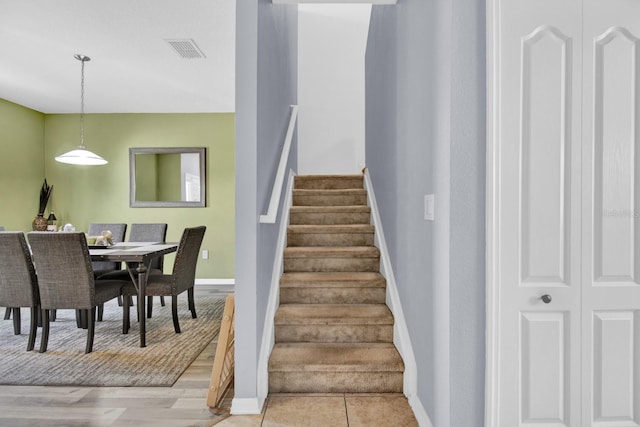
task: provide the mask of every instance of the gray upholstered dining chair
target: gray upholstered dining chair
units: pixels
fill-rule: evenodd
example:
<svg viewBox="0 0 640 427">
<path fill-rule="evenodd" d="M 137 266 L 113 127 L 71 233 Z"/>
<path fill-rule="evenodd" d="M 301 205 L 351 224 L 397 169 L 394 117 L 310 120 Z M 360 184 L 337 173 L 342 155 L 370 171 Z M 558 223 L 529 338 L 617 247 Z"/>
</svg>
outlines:
<svg viewBox="0 0 640 427">
<path fill-rule="evenodd" d="M 121 295 L 121 288 L 127 282 L 116 280 L 104 280 L 96 283 L 86 240 L 85 234 L 80 232 L 67 233 L 31 232 L 28 237 L 32 252 L 38 280 L 42 318 L 42 334 L 40 352 L 45 352 L 48 344 L 49 330 L 49 310 L 58 309 L 66 309 L 85 310 L 87 314 L 88 326 L 87 339 L 85 353 L 92 352 L 95 327 L 96 307 Z"/>
<path fill-rule="evenodd" d="M 107 230 L 111 232 L 114 243 L 119 243 L 124 241 L 127 227 L 127 223 L 90 223 L 88 230 L 88 236 L 100 236 L 102 232 Z M 96 277 L 109 271 L 117 270 L 121 269 L 121 263 L 107 262 L 99 261 L 101 262 L 93 262 L 93 267 Z"/>
<path fill-rule="evenodd" d="M 21 326 L 20 307 L 30 307 L 30 330 L 27 347 L 27 351 L 33 350 L 36 336 L 38 314 L 40 305 L 37 278 L 29 249 L 23 232 L 1 232 L 0 237 L 0 305 L 8 307 L 7 310 L 13 310 L 13 319 L 14 333 L 18 336 L 21 332 Z"/>
<path fill-rule="evenodd" d="M 130 225 L 129 242 L 165 242 L 168 224 L 164 223 L 134 223 Z M 108 279 L 131 280 L 128 270 L 117 270 L 105 273 L 98 276 L 98 280 Z M 164 262 L 163 257 L 153 258 L 149 267 L 150 271 L 158 270 L 162 273 Z M 151 318 L 152 312 L 152 299 L 151 295 L 148 299 L 147 317 Z M 163 307 L 165 304 L 163 295 L 161 298 L 161 303 Z M 127 266 L 133 270 L 137 267 L 133 265 Z"/>
<path fill-rule="evenodd" d="M 205 225 L 191 228 L 185 228 L 178 247 L 173 267 L 172 274 L 164 274 L 158 271 L 153 272 L 147 277 L 146 296 L 172 296 L 172 314 L 175 333 L 181 333 L 177 310 L 177 296 L 187 290 L 188 296 L 188 306 L 193 318 L 197 318 L 194 299 L 194 288 L 196 268 L 201 245 L 206 229 Z M 129 302 L 132 295 L 137 295 L 137 290 L 131 282 L 122 288 L 122 294 L 124 298 L 123 309 L 123 332 L 127 332 L 130 324 L 129 317 Z"/>
</svg>

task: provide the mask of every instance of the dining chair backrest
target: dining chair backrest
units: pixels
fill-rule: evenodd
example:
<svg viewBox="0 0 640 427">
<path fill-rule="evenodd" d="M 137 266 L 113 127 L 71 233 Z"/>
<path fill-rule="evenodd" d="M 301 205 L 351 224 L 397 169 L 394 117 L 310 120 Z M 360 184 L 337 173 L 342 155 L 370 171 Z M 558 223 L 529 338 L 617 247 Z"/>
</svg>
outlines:
<svg viewBox="0 0 640 427">
<path fill-rule="evenodd" d="M 39 285 L 41 305 L 42 309 L 90 309 L 95 306 L 95 286 L 92 266 L 85 235 L 81 232 L 63 233 L 41 232 L 29 232 L 28 239 L 33 255 Z"/>
<path fill-rule="evenodd" d="M 160 242 L 164 243 L 166 239 L 167 225 L 166 223 L 138 223 L 140 224 L 133 223 L 130 228 L 129 239 L 130 242 Z M 163 266 L 163 257 L 158 257 L 151 260 L 150 268 L 155 269 L 162 270 Z"/>
<path fill-rule="evenodd" d="M 178 247 L 174 263 L 172 275 L 172 285 L 176 294 L 180 293 L 189 288 L 194 286 L 196 269 L 200 249 L 206 229 L 205 225 L 191 228 L 185 228 Z"/>
<path fill-rule="evenodd" d="M 17 232 L 8 231 L 0 233 L 0 306 L 9 307 L 35 307 L 38 302 L 38 285 L 37 278 L 29 249 L 23 232 Z"/>
<path fill-rule="evenodd" d="M 101 236 L 103 231 L 111 231 L 113 242 L 116 243 L 124 242 L 127 227 L 127 223 L 92 223 L 89 225 L 88 234 L 90 236 Z M 93 267 L 94 271 L 99 271 L 120 269 L 121 265 L 120 263 L 108 262 L 104 262 L 94 262 Z"/>
</svg>

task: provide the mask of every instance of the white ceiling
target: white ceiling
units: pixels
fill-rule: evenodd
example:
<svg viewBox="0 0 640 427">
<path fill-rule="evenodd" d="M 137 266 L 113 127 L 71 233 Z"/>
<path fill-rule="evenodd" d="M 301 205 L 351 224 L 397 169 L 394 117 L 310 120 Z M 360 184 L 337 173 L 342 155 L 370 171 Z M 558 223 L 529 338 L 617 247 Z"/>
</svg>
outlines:
<svg viewBox="0 0 640 427">
<path fill-rule="evenodd" d="M 80 111 L 80 62 L 73 57 L 77 52 L 92 58 L 85 65 L 85 113 L 137 112 L 149 113 L 164 112 L 235 112 L 235 0 L 0 0 L 0 98 L 46 113 L 76 113 Z M 184 59 L 167 43 L 166 39 L 193 39 L 207 58 L 201 59 Z"/>
</svg>

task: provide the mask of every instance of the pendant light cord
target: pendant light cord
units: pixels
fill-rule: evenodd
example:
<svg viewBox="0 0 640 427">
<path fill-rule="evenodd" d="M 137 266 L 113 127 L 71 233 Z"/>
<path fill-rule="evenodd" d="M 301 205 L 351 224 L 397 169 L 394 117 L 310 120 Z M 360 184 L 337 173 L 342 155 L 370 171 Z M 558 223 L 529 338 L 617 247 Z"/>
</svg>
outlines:
<svg viewBox="0 0 640 427">
<path fill-rule="evenodd" d="M 85 58 L 80 58 L 81 64 L 81 105 L 80 128 L 80 135 L 81 147 L 85 148 L 84 139 L 84 74 Z"/>
</svg>

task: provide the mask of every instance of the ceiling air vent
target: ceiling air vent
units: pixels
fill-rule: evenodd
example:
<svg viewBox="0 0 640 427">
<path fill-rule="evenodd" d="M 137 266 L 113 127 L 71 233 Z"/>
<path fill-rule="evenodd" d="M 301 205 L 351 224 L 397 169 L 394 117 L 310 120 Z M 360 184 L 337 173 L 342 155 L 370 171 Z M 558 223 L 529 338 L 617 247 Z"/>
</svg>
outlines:
<svg viewBox="0 0 640 427">
<path fill-rule="evenodd" d="M 169 40 L 165 40 L 181 57 L 187 59 L 191 59 L 206 58 L 203 52 L 199 49 L 197 45 L 193 39 L 173 39 Z"/>
</svg>

